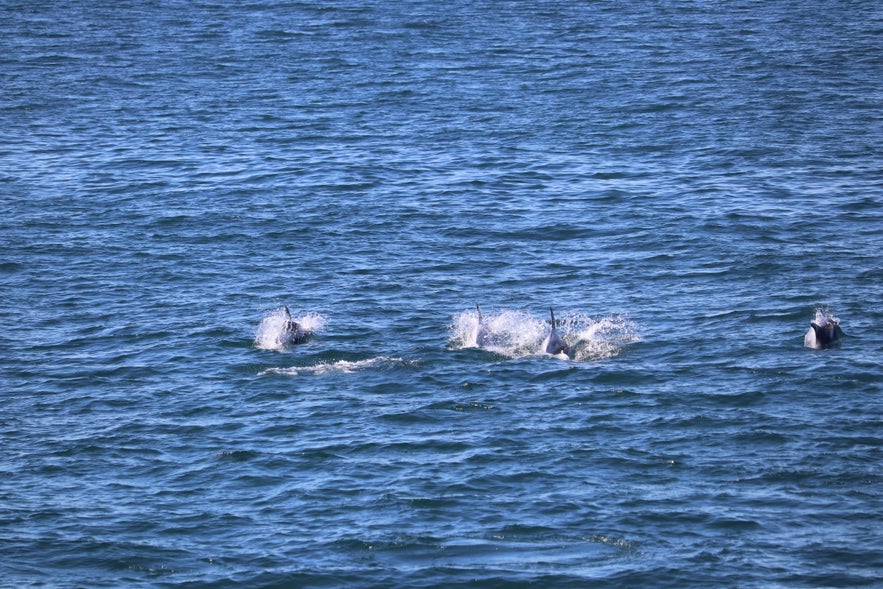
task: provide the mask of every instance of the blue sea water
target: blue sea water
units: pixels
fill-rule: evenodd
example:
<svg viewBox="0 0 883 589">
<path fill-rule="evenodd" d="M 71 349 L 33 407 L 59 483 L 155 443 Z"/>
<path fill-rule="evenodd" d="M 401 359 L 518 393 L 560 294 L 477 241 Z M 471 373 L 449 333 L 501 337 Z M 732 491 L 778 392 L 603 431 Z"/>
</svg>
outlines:
<svg viewBox="0 0 883 589">
<path fill-rule="evenodd" d="M 0 6 L 0 444 L 0 585 L 12 587 L 883 587 L 883 336 L 883 10 L 874 2 L 495 2 L 484 0 L 369 2 L 1 1 Z M 838 316 L 846 336 L 840 345 L 820 351 L 803 347 L 803 335 L 818 309 Z M 292 347 L 279 339 L 283 305 L 315 335 Z M 552 306 L 573 359 L 543 354 Z M 488 332 L 479 342 L 477 303 Z"/>
</svg>

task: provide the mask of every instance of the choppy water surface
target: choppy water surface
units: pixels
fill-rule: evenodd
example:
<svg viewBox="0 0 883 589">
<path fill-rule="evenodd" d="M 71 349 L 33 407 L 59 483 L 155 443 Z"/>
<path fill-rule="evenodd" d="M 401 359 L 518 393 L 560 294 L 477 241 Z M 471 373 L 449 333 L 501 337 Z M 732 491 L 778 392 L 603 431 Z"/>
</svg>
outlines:
<svg viewBox="0 0 883 589">
<path fill-rule="evenodd" d="M 190 3 L 156 2 L 0 3 L 0 331 L 3 413 L 0 419 L 0 576 L 15 587 L 178 587 L 857 586 L 883 583 L 881 474 L 883 145 L 883 14 L 872 2 L 627 4 L 591 2 Z M 817 311 L 838 316 L 846 337 L 831 349 L 808 350 L 802 339 Z M 283 305 L 314 337 L 297 346 L 281 339 Z M 552 306 L 571 357 L 544 354 Z"/>
</svg>

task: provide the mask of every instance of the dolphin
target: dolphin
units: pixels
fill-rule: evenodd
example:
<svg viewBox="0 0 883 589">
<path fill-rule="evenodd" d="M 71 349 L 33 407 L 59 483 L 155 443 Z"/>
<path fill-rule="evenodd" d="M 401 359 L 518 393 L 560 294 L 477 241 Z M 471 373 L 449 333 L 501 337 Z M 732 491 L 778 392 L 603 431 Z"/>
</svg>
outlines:
<svg viewBox="0 0 883 589">
<path fill-rule="evenodd" d="M 303 328 L 300 324 L 293 320 L 289 308 L 284 305 L 284 312 L 286 319 L 282 331 L 282 337 L 283 343 L 290 344 L 296 344 L 304 342 L 313 335 L 311 331 Z"/>
<path fill-rule="evenodd" d="M 570 355 L 570 348 L 566 345 L 561 337 L 556 333 L 556 322 L 553 309 L 550 306 L 551 322 L 551 329 L 545 349 L 546 354 L 555 355 L 562 353 L 568 356 Z"/>
<path fill-rule="evenodd" d="M 839 341 L 844 334 L 839 324 L 839 320 L 832 316 L 817 313 L 815 320 L 810 322 L 810 328 L 805 335 L 804 340 L 804 346 L 810 348 L 817 349 L 821 349 L 829 347 Z"/>
<path fill-rule="evenodd" d="M 476 344 L 481 347 L 488 343 L 489 337 L 489 333 L 487 327 L 483 321 L 482 313 L 478 304 L 476 302 L 476 309 L 478 317 L 478 324 L 476 332 Z"/>
</svg>

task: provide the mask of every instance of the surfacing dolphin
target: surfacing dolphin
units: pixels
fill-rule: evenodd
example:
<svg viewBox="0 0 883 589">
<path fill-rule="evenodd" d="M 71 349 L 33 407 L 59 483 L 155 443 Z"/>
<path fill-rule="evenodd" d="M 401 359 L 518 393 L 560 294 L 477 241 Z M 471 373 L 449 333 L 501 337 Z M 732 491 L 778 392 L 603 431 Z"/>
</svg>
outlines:
<svg viewBox="0 0 883 589">
<path fill-rule="evenodd" d="M 844 335 L 837 318 L 821 312 L 817 312 L 815 319 L 810 322 L 810 328 L 805 335 L 804 340 L 805 347 L 816 349 L 821 349 L 829 347 L 839 341 Z"/>
<path fill-rule="evenodd" d="M 550 306 L 551 322 L 551 329 L 546 346 L 545 350 L 546 354 L 555 355 L 562 353 L 570 357 L 570 348 L 565 344 L 563 340 L 558 334 L 556 330 L 556 321 L 553 310 Z"/>
<path fill-rule="evenodd" d="M 488 343 L 489 335 L 487 327 L 484 322 L 480 308 L 476 302 L 476 309 L 478 317 L 478 325 L 476 331 L 476 346 L 482 347 Z"/>
<path fill-rule="evenodd" d="M 284 305 L 284 312 L 286 319 L 283 327 L 282 338 L 284 343 L 289 344 L 296 344 L 304 342 L 312 336 L 312 331 L 304 329 L 300 324 L 293 320 L 289 308 Z"/>
</svg>

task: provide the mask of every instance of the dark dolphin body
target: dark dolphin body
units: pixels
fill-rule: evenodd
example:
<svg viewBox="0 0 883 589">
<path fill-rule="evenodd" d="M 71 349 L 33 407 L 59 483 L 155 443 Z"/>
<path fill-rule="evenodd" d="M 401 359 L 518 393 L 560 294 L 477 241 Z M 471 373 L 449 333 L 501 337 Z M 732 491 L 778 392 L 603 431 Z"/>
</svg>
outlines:
<svg viewBox="0 0 883 589">
<path fill-rule="evenodd" d="M 284 310 L 286 320 L 283 329 L 282 339 L 285 344 L 296 344 L 304 342 L 312 336 L 312 332 L 303 328 L 300 324 L 293 320 L 289 308 L 285 305 Z"/>
<path fill-rule="evenodd" d="M 566 345 L 561 337 L 556 333 L 556 322 L 553 309 L 550 306 L 551 322 L 551 330 L 546 347 L 545 352 L 551 355 L 556 355 L 560 353 L 570 356 L 570 348 Z"/>
<path fill-rule="evenodd" d="M 805 347 L 820 349 L 826 348 L 838 342 L 844 335 L 837 319 L 830 316 L 823 316 L 819 314 L 810 324 L 810 328 L 805 335 L 804 342 Z"/>
</svg>

